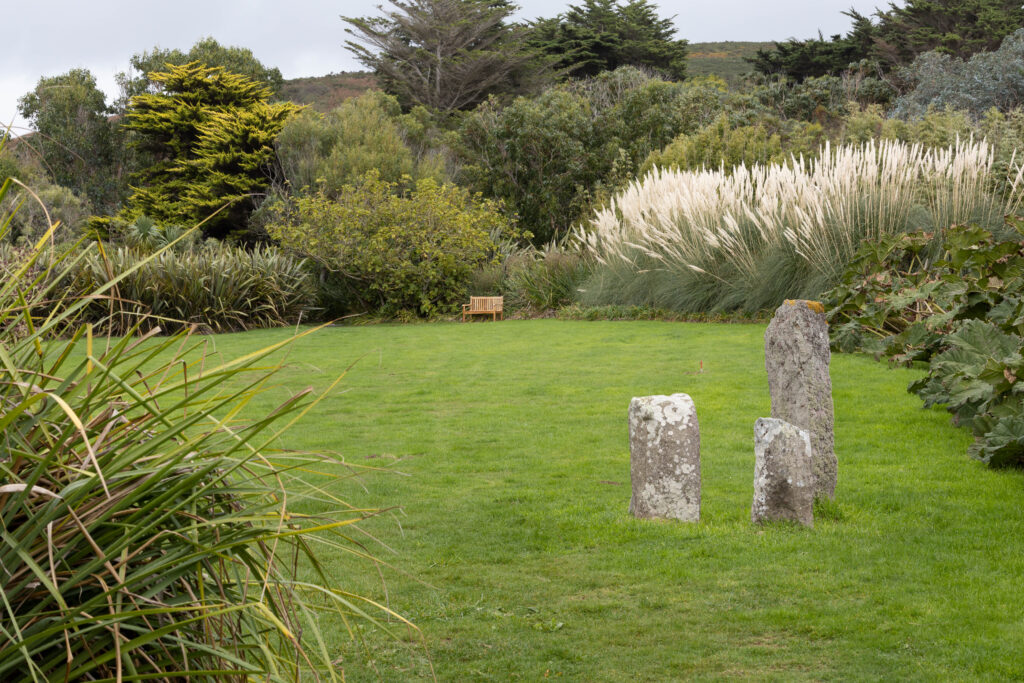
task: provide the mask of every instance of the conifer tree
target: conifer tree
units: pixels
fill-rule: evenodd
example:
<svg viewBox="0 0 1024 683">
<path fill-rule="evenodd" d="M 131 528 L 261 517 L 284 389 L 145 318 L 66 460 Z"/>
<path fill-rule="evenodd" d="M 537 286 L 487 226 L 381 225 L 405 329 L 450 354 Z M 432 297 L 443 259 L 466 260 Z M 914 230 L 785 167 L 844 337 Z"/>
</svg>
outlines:
<svg viewBox="0 0 1024 683">
<path fill-rule="evenodd" d="M 784 75 L 801 82 L 808 78 L 839 74 L 849 68 L 851 64 L 870 58 L 872 54 L 876 28 L 869 18 L 852 9 L 843 13 L 853 20 L 853 26 L 846 36 L 834 35 L 826 40 L 820 33 L 817 39 L 799 40 L 794 39 L 775 43 L 773 50 L 760 49 L 753 58 L 746 58 L 757 72 L 767 75 Z"/>
<path fill-rule="evenodd" d="M 160 92 L 138 95 L 132 98 L 128 113 L 130 128 L 139 134 L 139 146 L 155 158 L 157 162 L 141 172 L 129 202 L 129 213 L 144 214 L 160 223 L 192 225 L 205 220 L 204 232 L 207 236 L 222 237 L 244 230 L 246 220 L 270 182 L 270 170 L 275 161 L 273 142 L 290 116 L 301 108 L 290 102 L 269 103 L 270 90 L 243 76 L 197 62 L 178 66 L 168 65 L 168 71 L 151 73 L 149 78 L 160 85 Z M 211 214 L 226 206 L 211 219 Z"/>
<path fill-rule="evenodd" d="M 345 30 L 361 42 L 346 41 L 346 45 L 359 61 L 373 71 L 385 90 L 408 108 L 419 104 L 444 113 L 471 108 L 493 94 L 517 91 L 532 79 L 526 66 L 536 59 L 524 46 L 524 29 L 506 21 L 516 7 L 506 0 L 390 0 L 394 7 L 379 17 L 341 18 L 351 27 Z M 544 71 L 539 63 L 536 70 Z"/>
<path fill-rule="evenodd" d="M 585 0 L 581 5 L 571 5 L 566 12 L 552 19 L 543 19 L 533 23 L 529 45 L 558 59 L 557 65 L 567 74 L 574 77 L 593 76 L 603 71 L 612 71 L 621 66 L 652 67 L 675 81 L 686 77 L 687 57 L 687 41 L 673 39 L 676 32 L 672 19 L 663 19 L 658 16 L 657 8 L 648 0 L 630 0 L 622 4 L 617 0 Z"/>
<path fill-rule="evenodd" d="M 905 0 L 902 6 L 890 1 L 889 10 L 876 10 L 873 21 L 851 9 L 843 13 L 853 19 L 853 26 L 846 36 L 834 35 L 829 40 L 819 35 L 818 39 L 802 40 L 791 39 L 776 45 L 774 50 L 760 50 L 750 62 L 758 72 L 769 75 L 782 74 L 799 81 L 807 77 L 835 74 L 847 68 L 851 63 L 866 59 L 874 61 L 885 71 L 890 72 L 913 62 L 918 56 L 931 51 L 965 59 L 977 53 L 996 50 L 1005 37 L 1024 27 L 1024 8 L 1020 0 Z"/>
<path fill-rule="evenodd" d="M 907 0 L 902 7 L 890 2 L 890 9 L 877 14 L 879 21 L 874 51 L 881 62 L 888 65 L 903 65 L 911 63 L 917 55 L 933 50 L 964 59 L 979 52 L 997 50 L 1005 37 L 1024 27 L 1024 10 L 1021 0 Z"/>
</svg>

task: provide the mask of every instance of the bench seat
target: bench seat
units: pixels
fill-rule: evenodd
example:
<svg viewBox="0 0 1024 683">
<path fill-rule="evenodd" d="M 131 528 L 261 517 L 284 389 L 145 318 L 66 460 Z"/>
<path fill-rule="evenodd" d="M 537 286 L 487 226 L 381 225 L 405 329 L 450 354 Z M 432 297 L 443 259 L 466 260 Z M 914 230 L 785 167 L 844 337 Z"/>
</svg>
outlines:
<svg viewBox="0 0 1024 683">
<path fill-rule="evenodd" d="M 470 304 L 463 304 L 462 318 L 465 323 L 467 315 L 492 315 L 492 320 L 503 319 L 503 296 L 498 296 L 494 297 L 471 297 Z"/>
</svg>

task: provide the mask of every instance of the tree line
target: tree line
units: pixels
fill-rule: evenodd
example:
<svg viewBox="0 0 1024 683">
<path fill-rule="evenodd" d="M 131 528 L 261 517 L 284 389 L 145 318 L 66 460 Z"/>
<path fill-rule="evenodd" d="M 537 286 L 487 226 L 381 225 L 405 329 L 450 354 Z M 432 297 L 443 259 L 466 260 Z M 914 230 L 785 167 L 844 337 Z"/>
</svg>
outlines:
<svg viewBox="0 0 1024 683">
<path fill-rule="evenodd" d="M 660 159 L 701 159 L 707 164 L 763 153 L 728 148 L 715 158 L 718 141 L 750 129 L 779 155 L 787 149 L 813 150 L 820 141 L 839 135 L 852 108 L 877 106 L 907 116 L 921 116 L 930 106 L 951 104 L 979 117 L 991 106 L 1008 112 L 1024 95 L 1012 73 L 1024 60 L 1024 43 L 1010 36 L 1024 24 L 1024 8 L 1001 0 L 909 0 L 867 17 L 849 10 L 853 25 L 847 36 L 786 41 L 752 59 L 755 74 L 742 88 L 731 90 L 715 79 L 687 79 L 685 40 L 651 0 L 584 0 L 554 17 L 517 23 L 510 0 L 393 0 L 374 17 L 342 17 L 348 48 L 374 76 L 381 91 L 323 115 L 280 100 L 281 71 L 260 62 L 250 50 L 204 38 L 187 50 L 158 48 L 132 56 L 117 79 L 121 92 L 109 103 L 85 69 L 43 78 L 19 103 L 37 133 L 0 158 L 0 177 L 17 173 L 31 182 L 65 220 L 101 237 L 119 233 L 142 216 L 161 225 L 202 225 L 205 236 L 251 243 L 272 240 L 269 228 L 293 198 L 315 194 L 352 197 L 347 188 L 373 170 L 395 193 L 411 192 L 422 179 L 453 184 L 497 203 L 521 237 L 529 233 L 537 243 L 557 238 Z M 30 235 L 27 223 L 11 233 Z"/>
<path fill-rule="evenodd" d="M 888 9 L 878 10 L 870 17 L 851 9 L 842 13 L 851 19 L 852 25 L 846 35 L 834 35 L 827 39 L 822 36 L 805 40 L 792 39 L 776 44 L 773 50 L 760 50 L 750 62 L 756 71 L 764 75 L 782 75 L 800 82 L 807 78 L 839 74 L 854 65 L 888 75 L 898 82 L 901 69 L 912 64 L 919 56 L 932 52 L 964 60 L 978 53 L 996 50 L 1007 36 L 1024 26 L 1024 5 L 1014 0 L 907 0 L 901 7 L 890 1 Z"/>
<path fill-rule="evenodd" d="M 34 90 L 20 99 L 19 109 L 36 133 L 21 144 L 20 172 L 37 185 L 62 187 L 49 193 L 68 215 L 95 214 L 89 225 L 103 234 L 113 221 L 129 222 L 141 214 L 161 222 L 196 223 L 221 205 L 227 208 L 204 224 L 205 234 L 218 237 L 247 233 L 246 221 L 282 173 L 274 153 L 274 140 L 286 121 L 298 109 L 273 102 L 283 82 L 279 69 L 263 65 L 248 48 L 222 45 L 206 37 L 187 50 L 158 48 L 131 56 L 128 69 L 117 76 L 120 93 L 109 103 L 86 69 L 41 78 Z M 511 20 L 515 6 L 506 0 L 416 0 L 393 2 L 381 17 L 345 18 L 351 49 L 405 112 L 421 106 L 449 129 L 456 114 L 469 111 L 489 99 L 539 93 L 552 84 L 607 71 L 628 64 L 654 70 L 673 80 L 685 78 L 686 40 L 676 39 L 672 20 L 662 19 L 650 0 L 587 0 L 556 17 L 523 24 Z M 17 163 L 0 160 L 0 171 L 8 176 Z"/>
</svg>

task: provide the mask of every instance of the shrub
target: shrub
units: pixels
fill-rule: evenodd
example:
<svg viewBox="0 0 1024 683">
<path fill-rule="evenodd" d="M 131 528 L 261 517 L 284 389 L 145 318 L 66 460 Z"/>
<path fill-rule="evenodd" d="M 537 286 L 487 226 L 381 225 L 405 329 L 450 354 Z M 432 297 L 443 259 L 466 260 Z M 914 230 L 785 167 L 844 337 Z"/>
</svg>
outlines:
<svg viewBox="0 0 1024 683">
<path fill-rule="evenodd" d="M 68 227 L 67 234 L 77 234 L 83 227 L 91 212 L 91 208 L 88 201 L 76 195 L 68 188 L 50 183 L 44 182 L 36 185 L 32 191 L 21 187 L 12 187 L 0 206 L 0 214 L 11 216 L 10 229 L 6 237 L 11 241 L 25 240 L 33 242 L 46 232 L 52 221 Z M 14 211 L 15 207 L 21 207 L 18 211 Z"/>
<path fill-rule="evenodd" d="M 792 158 L 814 159 L 825 142 L 841 145 L 854 145 L 885 140 L 919 144 L 927 148 L 942 148 L 954 146 L 961 140 L 986 139 L 992 147 L 996 158 L 997 176 L 1005 177 L 1012 157 L 1020 145 L 1024 125 L 1018 112 L 1004 114 L 993 110 L 980 122 L 975 122 L 964 112 L 951 109 L 932 109 L 920 118 L 908 120 L 889 118 L 879 105 L 857 106 L 851 102 L 846 113 L 830 121 L 827 128 L 821 124 L 763 114 L 751 117 L 744 111 L 723 113 L 712 123 L 695 132 L 681 134 L 665 147 L 650 154 L 641 167 L 641 176 L 656 167 L 691 170 L 724 168 L 728 173 L 735 165 L 784 164 Z"/>
<path fill-rule="evenodd" d="M 1017 189 L 1004 202 L 988 193 L 993 157 L 987 143 L 962 143 L 949 149 L 929 150 L 896 142 L 870 143 L 860 146 L 824 147 L 817 159 L 787 165 L 737 166 L 730 175 L 722 171 L 653 171 L 617 195 L 609 207 L 599 212 L 589 228 L 576 232 L 598 263 L 594 276 L 585 285 L 584 303 L 596 305 L 610 303 L 648 305 L 686 311 L 774 308 L 784 298 L 817 296 L 837 281 L 862 240 L 906 232 L 917 226 L 941 226 L 976 219 L 992 223 L 1020 199 Z"/>
<path fill-rule="evenodd" d="M 412 152 L 403 140 L 397 121 L 400 111 L 397 100 L 379 91 L 370 91 L 348 101 L 325 115 L 308 109 L 294 117 L 285 125 L 277 139 L 275 145 L 285 178 L 294 193 L 308 187 L 311 191 L 322 190 L 327 196 L 335 196 L 345 184 L 349 184 L 375 168 L 387 182 L 400 182 L 403 177 L 417 174 Z"/>
<path fill-rule="evenodd" d="M 609 194 L 633 177 L 645 158 L 683 132 L 691 132 L 715 119 L 721 109 L 722 91 L 715 82 L 671 83 L 655 79 L 632 67 L 624 67 L 595 78 L 549 89 L 535 98 L 519 97 L 504 107 L 496 100 L 490 100 L 466 117 L 460 129 L 461 154 L 464 162 L 461 178 L 468 186 L 505 202 L 523 227 L 531 231 L 539 244 L 565 236 L 572 225 Z"/>
<path fill-rule="evenodd" d="M 827 75 L 818 77 L 810 77 L 795 85 L 784 78 L 765 80 L 750 91 L 758 104 L 779 118 L 811 121 L 824 124 L 833 123 L 847 113 L 850 99 L 850 94 L 846 84 L 842 78 Z"/>
<path fill-rule="evenodd" d="M 74 252 L 44 254 L 39 248 L 8 250 L 4 262 L 7 276 L 0 283 L 0 344 L 4 359 L 0 392 L 0 474 L 0 561 L 4 610 L 0 643 L 0 680 L 205 680 L 211 677 L 276 681 L 344 678 L 324 647 L 316 620 L 321 610 L 363 619 L 372 605 L 329 582 L 320 570 L 311 533 L 326 549 L 365 557 L 365 548 L 348 540 L 338 531 L 373 512 L 333 506 L 319 517 L 295 513 L 290 505 L 314 496 L 322 510 L 321 488 L 304 483 L 298 474 L 325 462 L 322 457 L 270 450 L 288 421 L 312 407 L 308 390 L 297 393 L 267 417 L 242 411 L 270 375 L 254 366 L 288 341 L 215 367 L 186 334 L 150 340 L 133 328 L 121 339 L 94 340 L 91 329 L 77 321 L 89 299 L 68 299 L 60 284 L 74 267 Z M 105 296 L 145 263 L 139 262 L 86 295 Z M 46 316 L 34 315 L 56 296 L 67 304 Z M 54 340 L 55 332 L 68 331 L 68 339 Z"/>
<path fill-rule="evenodd" d="M 732 127 L 726 115 L 722 115 L 713 123 L 692 134 L 679 136 L 663 149 L 651 153 L 641 167 L 641 175 L 646 174 L 654 168 L 689 170 L 722 168 L 729 169 L 742 164 L 747 166 L 784 161 L 783 144 L 780 134 L 771 132 L 763 125 Z"/>
<path fill-rule="evenodd" d="M 722 82 L 709 77 L 684 83 L 672 83 L 656 79 L 649 79 L 638 86 L 625 90 L 607 107 L 600 107 L 591 96 L 591 105 L 600 116 L 599 131 L 602 137 L 616 142 L 630 165 L 618 171 L 628 171 L 628 179 L 634 177 L 638 168 L 652 151 L 662 148 L 681 132 L 693 132 L 713 121 L 722 108 L 721 100 L 726 85 Z M 608 76 L 630 69 L 622 68 Z"/>
<path fill-rule="evenodd" d="M 609 167 L 608 154 L 596 131 L 590 106 L 582 96 L 554 88 L 535 98 L 519 98 L 503 109 L 494 100 L 486 102 L 466 118 L 459 135 L 466 164 L 462 171 L 463 181 L 486 195 L 501 198 L 539 241 L 545 241 L 565 230 L 573 219 L 583 212 L 589 201 L 588 189 L 593 187 Z"/>
<path fill-rule="evenodd" d="M 577 251 L 566 249 L 554 243 L 550 243 L 542 249 L 533 251 L 528 258 L 512 259 L 504 288 L 512 308 L 528 308 L 539 312 L 550 311 L 575 303 L 579 297 L 578 288 L 590 274 L 590 264 L 584 255 Z"/>
<path fill-rule="evenodd" d="M 110 297 L 91 301 L 80 313 L 81 319 L 92 323 L 99 329 L 115 334 L 124 334 L 137 327 L 143 331 L 158 328 L 170 332 L 196 325 L 203 332 L 224 332 L 283 326 L 296 323 L 316 302 L 313 281 L 302 260 L 286 254 L 273 247 L 257 247 L 250 251 L 216 242 L 178 250 L 165 248 L 154 255 L 151 248 L 124 246 L 86 248 L 72 261 L 55 284 L 74 301 L 104 287 L 116 277 L 117 283 Z"/>
<path fill-rule="evenodd" d="M 343 186 L 335 200 L 320 193 L 296 198 L 278 207 L 278 218 L 269 225 L 269 232 L 284 247 L 312 259 L 326 271 L 343 308 L 395 315 L 404 310 L 423 315 L 452 312 L 465 297 L 467 283 L 475 267 L 485 260 L 493 245 L 489 233 L 508 233 L 509 225 L 496 204 L 452 185 L 440 185 L 430 179 L 419 180 L 413 190 L 397 195 L 398 185 L 382 180 L 376 172 L 370 172 L 355 184 Z"/>
<path fill-rule="evenodd" d="M 1024 375 L 1024 341 L 1024 220 L 1009 218 L 1010 237 L 1003 240 L 981 227 L 959 226 L 948 229 L 935 254 L 928 253 L 936 247 L 932 234 L 918 233 L 885 239 L 862 246 L 839 286 L 827 295 L 833 347 L 843 351 L 864 350 L 888 357 L 896 363 L 928 362 L 928 374 L 908 387 L 929 405 L 945 405 L 957 424 L 971 428 L 976 438 L 969 454 L 994 466 L 1024 463 L 1024 396 L 1018 388 L 1018 378 Z"/>
<path fill-rule="evenodd" d="M 991 107 L 1004 111 L 1024 104 L 1024 29 L 1019 29 L 1004 39 L 998 50 L 976 53 L 966 61 L 939 51 L 926 52 L 917 57 L 901 76 L 914 84 L 913 89 L 896 100 L 894 110 L 897 116 L 908 117 L 921 116 L 931 107 L 952 107 L 969 112 L 975 118 L 981 118 Z"/>
</svg>

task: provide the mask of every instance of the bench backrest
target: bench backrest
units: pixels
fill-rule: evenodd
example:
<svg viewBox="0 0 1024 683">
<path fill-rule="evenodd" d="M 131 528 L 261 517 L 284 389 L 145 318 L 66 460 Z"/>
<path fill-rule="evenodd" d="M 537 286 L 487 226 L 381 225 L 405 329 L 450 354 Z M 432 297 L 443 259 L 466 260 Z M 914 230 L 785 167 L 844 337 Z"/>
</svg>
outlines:
<svg viewBox="0 0 1024 683">
<path fill-rule="evenodd" d="M 499 312 L 503 311 L 503 296 L 491 297 L 475 297 L 471 296 L 470 305 L 470 310 L 475 311 L 485 311 L 489 312 L 494 311 Z"/>
</svg>

